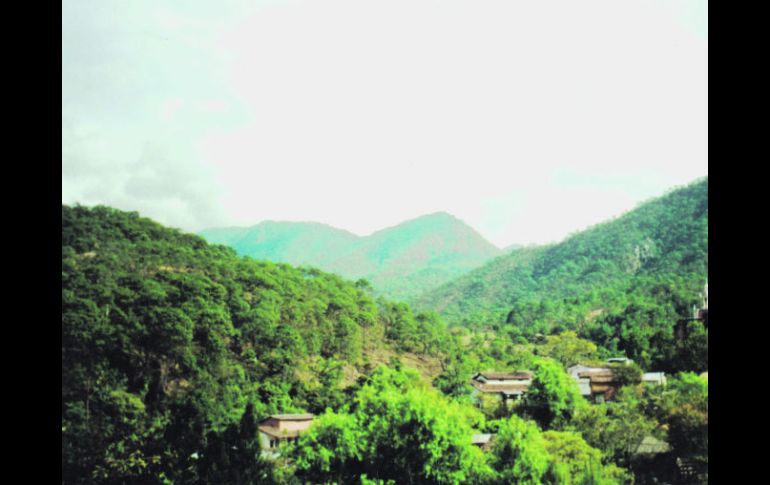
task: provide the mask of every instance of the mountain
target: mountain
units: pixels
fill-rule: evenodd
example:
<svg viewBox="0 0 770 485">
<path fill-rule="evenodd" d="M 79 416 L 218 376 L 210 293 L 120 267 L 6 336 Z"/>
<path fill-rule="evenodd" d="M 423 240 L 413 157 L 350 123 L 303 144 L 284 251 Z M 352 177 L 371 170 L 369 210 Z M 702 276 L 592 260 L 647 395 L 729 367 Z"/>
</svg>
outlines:
<svg viewBox="0 0 770 485">
<path fill-rule="evenodd" d="M 251 227 L 245 228 L 234 227 L 203 230 L 198 234 L 210 242 L 226 245 L 235 249 L 238 254 L 258 259 L 266 259 L 271 261 L 305 265 L 322 266 L 331 258 L 343 253 L 361 238 L 355 234 L 323 224 L 311 222 L 294 222 L 266 221 Z"/>
<path fill-rule="evenodd" d="M 254 258 L 313 266 L 353 279 L 364 278 L 370 281 L 378 294 L 397 299 L 406 299 L 447 282 L 481 265 L 502 252 L 465 223 L 447 213 L 439 212 L 407 221 L 363 237 L 319 223 L 264 222 L 248 228 L 218 228 L 201 231 L 200 235 L 210 242 L 228 245 L 240 254 Z"/>
<path fill-rule="evenodd" d="M 526 304 L 536 304 L 545 300 L 562 302 L 572 298 L 596 301 L 594 311 L 607 311 L 596 292 L 608 288 L 618 295 L 643 278 L 663 280 L 667 278 L 683 278 L 687 281 L 677 285 L 681 290 L 685 285 L 694 297 L 704 282 L 708 271 L 708 179 L 706 178 L 640 205 L 622 216 L 575 234 L 558 244 L 520 248 L 490 261 L 483 266 L 455 280 L 423 294 L 412 300 L 417 308 L 439 311 L 450 323 L 485 324 L 513 321 L 512 310 Z M 519 323 L 530 325 L 539 323 L 534 320 Z M 570 308 L 579 308 L 576 299 Z"/>
</svg>

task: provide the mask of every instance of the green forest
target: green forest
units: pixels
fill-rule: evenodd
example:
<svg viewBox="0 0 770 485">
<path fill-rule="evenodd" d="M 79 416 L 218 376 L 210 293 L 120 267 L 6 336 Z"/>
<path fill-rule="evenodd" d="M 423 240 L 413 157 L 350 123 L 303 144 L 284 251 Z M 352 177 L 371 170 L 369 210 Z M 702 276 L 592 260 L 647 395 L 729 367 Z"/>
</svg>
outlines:
<svg viewBox="0 0 770 485">
<path fill-rule="evenodd" d="M 685 320 L 701 304 L 708 268 L 708 180 L 701 180 L 646 203 L 618 218 L 576 234 L 556 245 L 517 249 L 409 302 L 386 299 L 369 279 L 349 279 L 308 266 L 296 266 L 238 255 L 235 250 L 161 225 L 138 214 L 105 207 L 62 206 L 62 484 L 451 484 L 624 484 L 683 483 L 677 463 L 686 463 L 697 471 L 688 484 L 708 481 L 708 321 Z M 480 400 L 470 381 L 478 372 L 529 370 L 534 374 L 525 396 L 513 404 Z M 257 425 L 270 415 L 312 412 L 313 424 L 275 458 L 266 455 L 260 443 Z M 586 400 L 567 368 L 575 364 L 600 365 L 622 356 L 634 362 L 610 365 L 620 384 L 614 399 L 599 403 Z M 643 381 L 642 372 L 666 372 L 667 384 L 655 387 Z M 654 454 L 640 452 L 645 442 L 665 443 L 665 451 Z M 476 435 L 495 435 L 486 448 L 473 444 Z M 675 331 L 682 320 L 685 333 Z"/>
</svg>

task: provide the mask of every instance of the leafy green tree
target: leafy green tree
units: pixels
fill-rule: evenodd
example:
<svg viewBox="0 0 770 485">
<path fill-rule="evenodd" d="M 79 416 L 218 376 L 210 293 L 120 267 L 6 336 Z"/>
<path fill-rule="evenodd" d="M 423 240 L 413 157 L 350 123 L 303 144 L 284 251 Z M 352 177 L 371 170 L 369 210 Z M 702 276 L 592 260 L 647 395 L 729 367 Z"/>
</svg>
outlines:
<svg viewBox="0 0 770 485">
<path fill-rule="evenodd" d="M 500 425 L 491 450 L 491 465 L 496 471 L 496 482 L 500 483 L 535 484 L 543 484 L 543 478 L 549 467 L 550 458 L 540 431 L 534 422 L 524 420 L 516 416 L 512 416 Z"/>
<path fill-rule="evenodd" d="M 272 482 L 272 465 L 261 457 L 256 418 L 253 404 L 249 403 L 239 423 L 231 425 L 221 433 L 211 432 L 207 439 L 207 445 L 197 463 L 202 483 L 227 483 L 237 485 L 248 485 Z"/>
<path fill-rule="evenodd" d="M 491 472 L 481 451 L 471 444 L 472 426 L 480 424 L 480 416 L 472 409 L 451 402 L 419 381 L 419 376 L 413 371 L 380 367 L 357 392 L 354 401 L 355 408 L 351 414 L 327 412 L 309 432 L 302 436 L 292 453 L 292 458 L 297 465 L 299 477 L 319 483 L 357 483 L 364 475 L 369 480 L 403 483 L 455 483 L 478 482 L 490 477 Z"/>
<path fill-rule="evenodd" d="M 612 364 L 608 367 L 612 368 L 613 375 L 617 383 L 621 386 L 632 386 L 641 383 L 643 371 L 637 364 L 632 362 L 633 363 L 624 363 Z"/>
<path fill-rule="evenodd" d="M 344 362 L 331 358 L 333 359 L 321 359 L 314 365 L 310 369 L 312 377 L 302 384 L 297 397 L 297 401 L 302 402 L 309 411 L 313 413 L 323 413 L 327 408 L 336 409 L 340 408 L 343 404 L 345 396 L 341 388 L 340 383 L 343 371 Z"/>
<path fill-rule="evenodd" d="M 550 464 L 545 482 L 562 485 L 609 485 L 632 482 L 631 476 L 628 472 L 613 465 L 606 466 L 602 464 L 601 453 L 598 449 L 593 448 L 584 441 L 579 434 L 570 432 L 546 431 L 543 435 L 544 447 L 550 456 Z"/>
<path fill-rule="evenodd" d="M 548 359 L 541 359 L 535 362 L 534 371 L 534 377 L 526 395 L 523 410 L 532 417 L 545 429 L 564 426 L 579 408 L 586 405 L 585 401 L 581 396 L 576 382 L 562 367 L 559 363 Z"/>
<path fill-rule="evenodd" d="M 656 400 L 658 409 L 662 416 L 662 421 L 669 426 L 669 440 L 674 452 L 677 456 L 691 458 L 697 461 L 706 469 L 708 465 L 708 380 L 693 373 L 683 373 L 670 379 L 666 390 L 659 393 Z"/>
<path fill-rule="evenodd" d="M 642 404 L 634 389 L 624 388 L 618 394 L 615 401 L 611 402 L 583 407 L 576 412 L 568 428 L 581 433 L 586 442 L 602 451 L 606 459 L 625 467 L 630 467 L 632 463 L 632 458 L 638 446 L 646 436 L 660 435 L 657 430 L 658 423 L 644 414 Z"/>
<path fill-rule="evenodd" d="M 368 477 L 397 480 L 402 483 L 459 483 L 478 480 L 490 473 L 481 451 L 471 444 L 470 439 L 472 434 L 471 423 L 480 419 L 476 413 L 457 404 L 447 401 L 443 396 L 415 382 L 416 374 L 408 372 L 395 372 L 384 368 L 374 378 L 371 383 L 363 387 L 356 397 L 356 415 L 366 431 L 369 457 L 387 465 L 368 470 Z"/>
<path fill-rule="evenodd" d="M 473 391 L 470 381 L 475 369 L 478 369 L 478 360 L 472 360 L 458 352 L 447 357 L 445 362 L 443 371 L 434 379 L 433 385 L 443 393 L 455 399 L 470 403 L 470 397 Z"/>
<path fill-rule="evenodd" d="M 597 348 L 595 344 L 589 341 L 577 337 L 577 333 L 573 331 L 567 331 L 558 335 L 546 337 L 546 342 L 540 349 L 541 355 L 551 358 L 559 362 L 566 367 L 588 360 L 595 360 L 597 357 Z"/>
<path fill-rule="evenodd" d="M 366 444 L 366 436 L 355 415 L 329 411 L 316 418 L 310 429 L 301 435 L 295 447 L 289 452 L 293 457 L 297 477 L 304 481 L 314 483 L 327 483 L 350 484 L 358 482 L 358 478 L 364 470 L 364 452 Z"/>
</svg>

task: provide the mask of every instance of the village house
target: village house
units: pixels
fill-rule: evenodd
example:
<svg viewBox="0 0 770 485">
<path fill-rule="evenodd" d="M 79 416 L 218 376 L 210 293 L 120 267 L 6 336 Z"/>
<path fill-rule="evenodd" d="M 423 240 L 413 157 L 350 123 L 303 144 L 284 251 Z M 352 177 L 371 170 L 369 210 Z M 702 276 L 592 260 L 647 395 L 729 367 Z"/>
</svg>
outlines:
<svg viewBox="0 0 770 485">
<path fill-rule="evenodd" d="M 471 384 L 474 388 L 473 397 L 477 404 L 481 407 L 492 407 L 501 402 L 508 407 L 512 407 L 513 403 L 520 400 L 526 392 L 532 381 L 533 373 L 529 371 L 517 371 L 513 372 L 487 372 L 477 373 L 471 380 Z"/>
<path fill-rule="evenodd" d="M 616 379 L 612 369 L 607 368 L 605 369 L 591 370 L 578 373 L 579 379 L 588 379 L 588 383 L 591 396 L 596 403 L 600 403 L 612 400 L 620 387 L 620 383 Z"/>
<path fill-rule="evenodd" d="M 582 364 L 576 364 L 567 368 L 567 372 L 577 381 L 580 392 L 581 395 L 587 399 L 596 401 L 596 398 L 593 393 L 591 386 L 591 374 L 609 370 L 608 368 L 587 366 Z"/>
<path fill-rule="evenodd" d="M 664 372 L 647 372 L 642 375 L 642 383 L 649 384 L 654 386 L 665 385 L 666 383 L 666 378 Z"/>
<path fill-rule="evenodd" d="M 478 447 L 483 451 L 487 451 L 491 448 L 492 444 L 495 434 L 485 433 L 487 434 L 474 434 L 472 438 L 472 444 Z"/>
<path fill-rule="evenodd" d="M 270 452 L 276 452 L 281 445 L 288 442 L 295 442 L 300 434 L 308 429 L 312 423 L 314 416 L 313 414 L 281 414 L 271 416 L 262 421 L 258 427 L 261 446 L 263 450 Z"/>
<path fill-rule="evenodd" d="M 587 366 L 580 364 L 576 364 L 567 369 L 568 373 L 577 381 L 581 395 L 595 403 L 599 403 L 612 400 L 620 387 L 620 383 L 616 378 L 611 367 L 599 367 Z M 665 385 L 666 381 L 664 372 L 649 372 L 642 375 L 642 382 L 651 385 Z M 607 360 L 610 363 L 622 363 L 629 364 L 633 362 L 625 358 L 615 358 Z"/>
</svg>

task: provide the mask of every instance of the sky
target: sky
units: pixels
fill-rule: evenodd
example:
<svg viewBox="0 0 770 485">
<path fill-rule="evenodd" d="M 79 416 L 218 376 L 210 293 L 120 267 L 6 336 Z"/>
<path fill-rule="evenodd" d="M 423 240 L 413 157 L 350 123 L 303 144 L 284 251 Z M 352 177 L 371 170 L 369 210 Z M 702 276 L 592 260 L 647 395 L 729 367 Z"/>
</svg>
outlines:
<svg viewBox="0 0 770 485">
<path fill-rule="evenodd" d="M 708 57 L 707 2 L 683 0 L 489 1 L 476 0 L 174 1 L 69 0 L 62 3 L 62 203 L 111 206 L 132 211 L 186 231 L 225 226 L 249 226 L 264 220 L 318 221 L 362 235 L 429 213 L 445 210 L 469 224 L 497 246 L 553 242 L 629 210 L 644 201 L 708 175 Z"/>
</svg>

